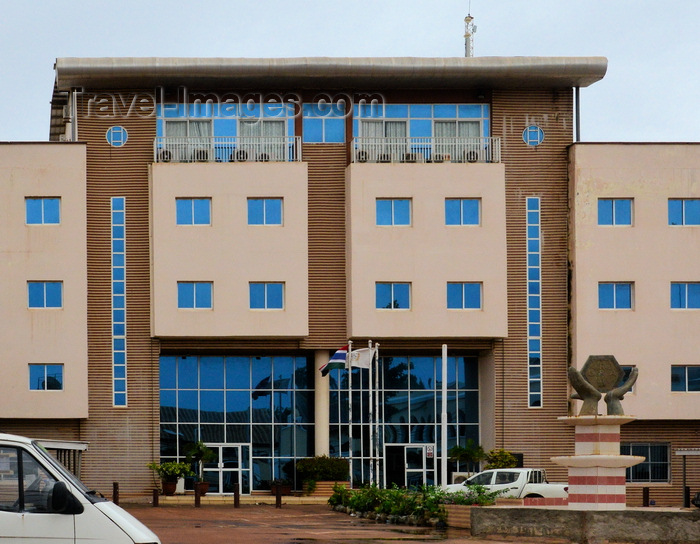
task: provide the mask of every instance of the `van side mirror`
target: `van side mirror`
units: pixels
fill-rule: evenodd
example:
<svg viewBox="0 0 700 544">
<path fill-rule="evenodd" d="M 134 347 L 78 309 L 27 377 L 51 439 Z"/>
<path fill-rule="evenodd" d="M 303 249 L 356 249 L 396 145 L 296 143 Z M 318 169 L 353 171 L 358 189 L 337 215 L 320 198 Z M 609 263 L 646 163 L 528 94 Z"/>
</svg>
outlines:
<svg viewBox="0 0 700 544">
<path fill-rule="evenodd" d="M 82 503 L 70 492 L 67 486 L 64 482 L 59 481 L 55 483 L 51 492 L 50 502 L 51 508 L 51 512 L 70 515 L 81 514 L 84 510 Z"/>
</svg>

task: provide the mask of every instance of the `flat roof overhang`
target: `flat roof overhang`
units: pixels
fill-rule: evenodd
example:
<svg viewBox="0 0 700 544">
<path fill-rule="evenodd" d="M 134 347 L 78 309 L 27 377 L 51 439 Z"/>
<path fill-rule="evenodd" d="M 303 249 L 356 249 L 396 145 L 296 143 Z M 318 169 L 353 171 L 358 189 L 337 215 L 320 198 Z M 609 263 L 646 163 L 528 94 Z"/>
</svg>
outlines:
<svg viewBox="0 0 700 544">
<path fill-rule="evenodd" d="M 94 90 L 105 89 L 138 89 L 185 86 L 198 89 L 260 90 L 331 89 L 378 91 L 385 89 L 556 89 L 588 86 L 603 78 L 607 69 L 607 59 L 603 57 L 453 57 L 446 58 L 388 57 L 367 58 L 353 57 L 336 58 L 318 57 L 283 58 L 170 58 L 162 57 L 140 58 L 71 58 L 57 58 L 55 66 L 57 90 L 64 91 L 77 88 Z"/>
</svg>

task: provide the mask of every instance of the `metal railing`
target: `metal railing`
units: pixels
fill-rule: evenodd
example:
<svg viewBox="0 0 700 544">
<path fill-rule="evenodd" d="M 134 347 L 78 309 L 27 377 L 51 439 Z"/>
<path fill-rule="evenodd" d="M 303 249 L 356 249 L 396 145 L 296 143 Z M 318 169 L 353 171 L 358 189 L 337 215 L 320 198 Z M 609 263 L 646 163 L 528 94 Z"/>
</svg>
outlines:
<svg viewBox="0 0 700 544">
<path fill-rule="evenodd" d="M 157 137 L 154 142 L 154 162 L 292 162 L 301 160 L 301 141 L 299 136 L 283 137 Z"/>
<path fill-rule="evenodd" d="M 408 138 L 369 138 L 359 137 L 353 139 L 353 162 L 366 163 L 409 163 L 424 162 L 441 163 L 445 162 L 460 163 L 500 163 L 500 138 L 489 137 L 467 138 L 412 137 Z"/>
</svg>

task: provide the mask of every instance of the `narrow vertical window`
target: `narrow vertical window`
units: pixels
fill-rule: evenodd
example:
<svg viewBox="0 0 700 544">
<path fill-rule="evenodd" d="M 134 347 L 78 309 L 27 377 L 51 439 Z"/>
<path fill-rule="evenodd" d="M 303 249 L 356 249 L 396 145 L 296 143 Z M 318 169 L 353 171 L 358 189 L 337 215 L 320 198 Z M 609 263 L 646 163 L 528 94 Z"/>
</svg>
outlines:
<svg viewBox="0 0 700 544">
<path fill-rule="evenodd" d="M 528 344 L 528 407 L 542 407 L 542 316 L 541 293 L 541 220 L 540 197 L 529 197 L 526 202 L 526 220 L 527 274 Z"/>
<path fill-rule="evenodd" d="M 125 228 L 125 197 L 112 197 L 111 202 L 111 286 L 112 316 L 112 366 L 113 406 L 127 406 L 127 375 L 126 368 L 127 364 L 126 345 L 126 261 Z"/>
</svg>

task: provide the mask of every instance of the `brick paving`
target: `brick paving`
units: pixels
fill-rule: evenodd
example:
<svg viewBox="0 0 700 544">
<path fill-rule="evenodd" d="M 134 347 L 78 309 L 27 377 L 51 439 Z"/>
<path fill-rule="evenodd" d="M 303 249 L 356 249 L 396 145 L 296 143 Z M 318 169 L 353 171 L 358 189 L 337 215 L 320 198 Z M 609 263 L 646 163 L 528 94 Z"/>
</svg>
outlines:
<svg viewBox="0 0 700 544">
<path fill-rule="evenodd" d="M 446 530 L 398 525 L 382 524 L 332 511 L 325 504 L 283 504 L 282 508 L 275 508 L 274 504 L 242 504 L 237 510 L 231 505 L 216 505 L 204 504 L 197 509 L 191 504 L 163 505 L 155 508 L 147 504 L 122 504 L 124 508 L 151 528 L 161 539 L 162 544 L 226 544 L 241 543 L 288 544 L 321 543 L 360 544 L 402 542 L 438 542 L 449 544 L 464 542 L 471 544 L 518 544 L 522 543 L 561 544 L 568 542 L 560 539 L 492 539 L 488 540 L 472 538 L 468 530 L 450 528 Z"/>
</svg>

